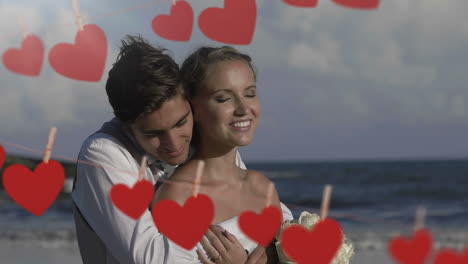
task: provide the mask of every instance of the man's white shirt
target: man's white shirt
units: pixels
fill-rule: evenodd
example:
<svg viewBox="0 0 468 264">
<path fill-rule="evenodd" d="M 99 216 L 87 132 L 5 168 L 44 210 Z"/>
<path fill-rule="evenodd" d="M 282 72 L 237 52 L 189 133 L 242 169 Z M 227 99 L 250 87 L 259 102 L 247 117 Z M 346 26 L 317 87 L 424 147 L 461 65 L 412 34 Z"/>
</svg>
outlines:
<svg viewBox="0 0 468 264">
<path fill-rule="evenodd" d="M 80 251 L 84 264 L 96 263 L 115 264 L 119 263 L 124 264 L 136 263 L 140 264 L 155 263 L 185 263 L 179 259 L 171 260 L 171 256 L 176 256 L 170 252 L 177 250 L 158 230 L 154 224 L 150 210 L 146 210 L 138 220 L 134 220 L 123 213 L 113 205 L 109 194 L 112 187 L 117 184 L 124 184 L 130 187 L 137 182 L 140 165 L 134 154 L 142 151 L 130 134 L 122 131 L 122 125 L 118 120 L 114 119 L 104 124 L 101 130 L 87 138 L 82 145 L 79 155 L 72 199 L 74 203 L 75 224 Z M 160 163 L 165 171 L 161 171 L 161 166 L 153 166 L 158 162 L 150 156 L 144 177 L 154 185 L 158 181 L 159 177 L 166 178 L 174 171 L 176 167 Z M 283 220 L 289 220 L 293 219 L 291 212 L 282 202 Z M 246 169 L 238 152 L 235 163 L 241 168 Z"/>
</svg>

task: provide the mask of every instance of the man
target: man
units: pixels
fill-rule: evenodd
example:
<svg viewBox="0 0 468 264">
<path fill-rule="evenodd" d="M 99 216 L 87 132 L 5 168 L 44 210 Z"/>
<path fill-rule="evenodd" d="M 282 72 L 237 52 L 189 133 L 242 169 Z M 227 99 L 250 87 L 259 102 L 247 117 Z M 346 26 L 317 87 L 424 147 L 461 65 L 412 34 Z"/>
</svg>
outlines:
<svg viewBox="0 0 468 264">
<path fill-rule="evenodd" d="M 117 60 L 110 71 L 106 85 L 107 95 L 116 117 L 103 125 L 101 129 L 86 139 L 81 147 L 72 197 L 74 204 L 75 223 L 80 251 L 84 263 L 184 263 L 184 260 L 175 259 L 171 252 L 171 243 L 156 229 L 149 209 L 137 220 L 128 217 L 113 205 L 109 193 L 113 185 L 118 184 L 133 186 L 136 182 L 141 160 L 144 155 L 148 156 L 148 166 L 145 172 L 145 178 L 156 185 L 160 177 L 167 179 L 176 166 L 186 161 L 189 155 L 193 124 L 191 109 L 182 89 L 178 65 L 166 54 L 164 49 L 158 49 L 153 47 L 140 37 L 129 37 L 124 40 Z M 266 263 L 265 249 L 258 247 L 249 257 L 247 263 Z M 240 156 L 236 155 L 238 166 L 245 168 Z M 290 214 L 290 210 L 283 206 L 283 210 Z"/>
</svg>

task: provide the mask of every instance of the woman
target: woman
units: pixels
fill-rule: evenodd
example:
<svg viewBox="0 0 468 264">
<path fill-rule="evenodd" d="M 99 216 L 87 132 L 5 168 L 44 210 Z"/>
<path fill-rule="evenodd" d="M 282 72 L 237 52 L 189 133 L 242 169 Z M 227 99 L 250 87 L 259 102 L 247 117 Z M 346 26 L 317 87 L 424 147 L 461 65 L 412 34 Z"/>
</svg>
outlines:
<svg viewBox="0 0 468 264">
<path fill-rule="evenodd" d="M 215 210 L 212 224 L 220 226 L 227 231 L 223 233 L 225 238 L 216 241 L 213 247 L 204 240 L 200 242 L 212 260 L 208 260 L 200 248 L 180 254 L 187 254 L 186 258 L 190 258 L 190 254 L 195 255 L 195 250 L 203 263 L 244 263 L 248 257 L 244 250 L 250 251 L 258 245 L 244 236 L 237 226 L 237 218 L 243 211 L 253 211 L 260 214 L 266 204 L 266 198 L 270 180 L 257 171 L 240 169 L 235 162 L 238 147 L 250 144 L 260 118 L 261 108 L 257 95 L 256 80 L 256 75 L 249 56 L 240 53 L 232 47 L 211 48 L 204 47 L 191 54 L 184 62 L 181 69 L 184 80 L 184 88 L 192 106 L 194 122 L 194 136 L 193 140 L 196 151 L 193 158 L 171 176 L 171 181 L 179 184 L 162 184 L 156 195 L 156 200 L 171 199 L 182 205 L 192 194 L 192 184 L 195 179 L 195 172 L 199 161 L 204 161 L 204 169 L 200 187 L 200 193 L 206 194 L 212 199 Z M 280 203 L 275 189 L 272 198 L 272 205 L 280 209 Z M 211 228 L 206 235 L 210 238 L 216 238 L 212 232 L 222 232 Z M 225 251 L 230 251 L 232 257 L 228 257 Z M 236 245 L 228 249 L 223 245 Z"/>
</svg>

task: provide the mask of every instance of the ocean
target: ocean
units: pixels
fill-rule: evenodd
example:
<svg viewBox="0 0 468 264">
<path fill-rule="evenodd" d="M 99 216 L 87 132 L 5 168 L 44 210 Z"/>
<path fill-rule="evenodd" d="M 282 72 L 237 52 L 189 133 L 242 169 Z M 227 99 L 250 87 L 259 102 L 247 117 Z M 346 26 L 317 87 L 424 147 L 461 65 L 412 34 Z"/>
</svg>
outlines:
<svg viewBox="0 0 468 264">
<path fill-rule="evenodd" d="M 291 209 L 296 219 L 303 210 L 319 214 L 323 189 L 326 184 L 331 184 L 333 188 L 328 217 L 338 220 L 357 248 L 364 248 L 368 249 L 385 247 L 388 239 L 397 234 L 410 234 L 414 225 L 415 213 L 418 206 L 424 206 L 427 211 L 425 227 L 433 232 L 439 244 L 459 248 L 468 243 L 468 160 L 423 160 L 421 161 L 367 161 L 325 162 L 286 162 L 262 163 L 246 162 L 248 168 L 261 171 L 274 182 L 281 200 L 285 204 Z M 69 192 L 71 179 L 68 177 L 65 191 L 42 216 L 35 216 L 26 211 L 13 202 L 3 189 L 0 189 L 0 239 L 25 243 L 41 243 L 49 247 L 59 247 L 68 242 L 73 244 L 76 240 Z"/>
<path fill-rule="evenodd" d="M 441 227 L 468 228 L 468 161 L 446 160 L 448 161 L 383 161 L 361 162 L 326 162 L 304 163 L 256 163 L 248 164 L 249 168 L 261 171 L 275 183 L 281 200 L 288 205 L 296 216 L 303 210 L 318 212 L 321 204 L 323 189 L 326 184 L 331 184 L 333 188 L 329 216 L 338 220 L 341 224 L 354 228 L 368 228 L 371 224 L 378 228 L 395 227 L 414 224 L 415 213 L 418 206 L 424 206 L 427 211 L 426 222 L 427 226 Z"/>
</svg>

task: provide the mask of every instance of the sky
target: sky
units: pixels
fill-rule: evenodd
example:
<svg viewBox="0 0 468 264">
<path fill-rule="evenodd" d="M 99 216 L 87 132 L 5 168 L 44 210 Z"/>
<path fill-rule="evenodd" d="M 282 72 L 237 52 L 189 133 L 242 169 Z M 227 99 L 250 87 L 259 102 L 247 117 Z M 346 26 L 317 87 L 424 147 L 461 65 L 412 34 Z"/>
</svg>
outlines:
<svg viewBox="0 0 468 264">
<path fill-rule="evenodd" d="M 252 42 L 248 45 L 232 45 L 250 55 L 258 72 L 258 93 L 262 107 L 262 117 L 252 145 L 240 149 L 244 161 L 295 161 L 468 158 L 468 24 L 468 2 L 464 0 L 382 0 L 376 10 L 360 10 L 343 7 L 330 0 L 320 0 L 316 8 L 301 8 L 288 5 L 281 0 L 258 0 L 256 24 Z M 46 146 L 50 126 L 57 126 L 57 135 L 52 155 L 75 159 L 83 140 L 114 116 L 104 89 L 108 71 L 114 62 L 118 53 L 120 41 L 124 36 L 140 34 L 150 42 L 169 49 L 178 63 L 201 45 L 221 46 L 227 44 L 212 40 L 199 30 L 198 21 L 200 13 L 208 7 L 223 7 L 223 0 L 187 0 L 194 10 L 194 24 L 190 41 L 183 42 L 164 39 L 152 31 L 151 22 L 155 16 L 170 13 L 171 0 L 140 1 L 106 0 L 83 0 L 79 2 L 85 24 L 97 24 L 105 33 L 108 44 L 107 58 L 103 76 L 99 82 L 76 81 L 59 74 L 50 66 L 47 55 L 53 46 L 59 43 L 73 43 L 77 30 L 75 25 L 71 1 L 34 0 L 0 0 L 0 52 L 21 47 L 22 35 L 20 21 L 22 17 L 27 32 L 38 36 L 45 45 L 45 56 L 40 76 L 33 77 L 12 73 L 1 63 L 0 68 L 0 143 L 8 153 L 39 157 Z M 129 9 L 147 3 L 155 3 L 144 8 Z"/>
</svg>

